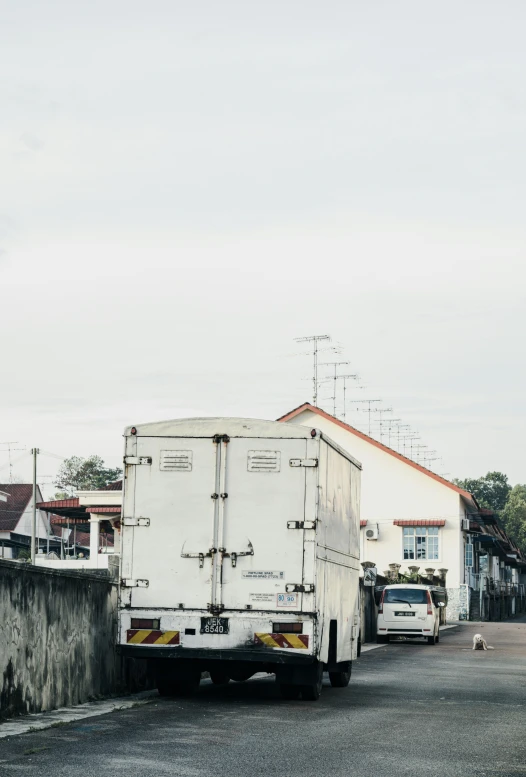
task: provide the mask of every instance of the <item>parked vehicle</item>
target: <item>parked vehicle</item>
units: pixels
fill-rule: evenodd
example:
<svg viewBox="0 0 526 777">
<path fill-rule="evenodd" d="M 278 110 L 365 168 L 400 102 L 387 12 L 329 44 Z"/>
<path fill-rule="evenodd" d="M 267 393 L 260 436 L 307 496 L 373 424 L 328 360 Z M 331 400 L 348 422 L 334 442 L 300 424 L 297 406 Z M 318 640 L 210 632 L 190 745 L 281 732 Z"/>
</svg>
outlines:
<svg viewBox="0 0 526 777">
<path fill-rule="evenodd" d="M 445 589 L 430 585 L 412 584 L 403 583 L 384 586 L 378 589 L 379 597 L 377 624 L 377 643 L 388 643 L 391 636 L 404 636 L 410 638 L 423 637 L 427 639 L 428 644 L 436 644 L 440 637 L 439 627 L 441 622 L 440 611 L 447 603 L 447 596 Z"/>
<path fill-rule="evenodd" d="M 149 658 L 154 665 L 160 694 L 188 693 L 198 686 L 202 671 L 209 671 L 214 683 L 245 680 L 258 671 L 275 673 L 283 697 L 316 700 L 320 694 L 323 671 L 328 671 L 332 686 L 347 686 L 359 641 L 359 529 L 360 465 L 318 430 L 274 422 L 227 418 L 177 420 L 126 428 L 119 622 L 119 648 L 123 655 Z"/>
</svg>

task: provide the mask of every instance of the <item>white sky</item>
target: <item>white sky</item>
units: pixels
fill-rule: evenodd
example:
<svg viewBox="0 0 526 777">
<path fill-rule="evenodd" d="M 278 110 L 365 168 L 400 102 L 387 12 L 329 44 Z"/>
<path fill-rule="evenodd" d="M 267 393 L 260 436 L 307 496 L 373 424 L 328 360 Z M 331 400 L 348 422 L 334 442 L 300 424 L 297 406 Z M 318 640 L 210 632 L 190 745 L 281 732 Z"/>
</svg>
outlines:
<svg viewBox="0 0 526 777">
<path fill-rule="evenodd" d="M 507 472 L 512 482 L 525 481 L 525 259 L 526 7 L 523 0 L 427 3 L 270 0 L 264 3 L 108 0 L 87 2 L 21 0 L 3 5 L 0 31 L 0 228 L 1 325 L 0 438 L 65 455 L 98 453 L 114 466 L 122 459 L 122 428 L 129 423 L 190 415 L 241 415 L 274 418 L 311 397 L 309 359 L 287 356 L 300 351 L 292 337 L 327 332 L 344 345 L 344 355 L 369 387 L 353 396 L 380 396 L 444 458 L 436 468 L 453 476 L 477 476 L 492 468 Z M 42 463 L 42 473 L 54 473 L 57 459 Z"/>
</svg>

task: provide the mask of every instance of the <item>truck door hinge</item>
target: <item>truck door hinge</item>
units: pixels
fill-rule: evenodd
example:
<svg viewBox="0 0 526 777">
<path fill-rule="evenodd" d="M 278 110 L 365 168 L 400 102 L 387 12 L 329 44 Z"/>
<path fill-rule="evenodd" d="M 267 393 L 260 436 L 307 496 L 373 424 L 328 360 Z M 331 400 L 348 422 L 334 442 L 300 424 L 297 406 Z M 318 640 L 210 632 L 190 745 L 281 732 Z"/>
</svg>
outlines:
<svg viewBox="0 0 526 777">
<path fill-rule="evenodd" d="M 125 465 L 152 465 L 152 457 L 146 456 L 125 456 L 123 461 Z"/>
<path fill-rule="evenodd" d="M 298 459 L 290 459 L 290 467 L 318 467 L 318 459 L 314 458 Z"/>
<path fill-rule="evenodd" d="M 126 517 L 121 519 L 122 525 L 127 526 L 150 526 L 150 519 L 145 517 Z"/>
<path fill-rule="evenodd" d="M 298 592 L 310 593 L 314 593 L 315 589 L 314 584 L 286 584 L 285 588 L 287 593 Z"/>
<path fill-rule="evenodd" d="M 145 579 L 126 579 L 121 579 L 121 587 L 140 587 L 147 588 L 149 585 L 149 581 Z"/>
<path fill-rule="evenodd" d="M 287 521 L 287 529 L 316 529 L 316 520 L 313 521 Z"/>
</svg>

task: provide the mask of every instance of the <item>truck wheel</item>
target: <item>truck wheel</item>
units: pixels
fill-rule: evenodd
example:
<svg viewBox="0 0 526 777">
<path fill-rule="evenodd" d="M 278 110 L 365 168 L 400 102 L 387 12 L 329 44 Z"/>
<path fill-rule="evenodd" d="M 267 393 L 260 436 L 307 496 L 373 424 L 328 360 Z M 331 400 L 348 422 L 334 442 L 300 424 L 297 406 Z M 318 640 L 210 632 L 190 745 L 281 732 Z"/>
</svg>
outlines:
<svg viewBox="0 0 526 777">
<path fill-rule="evenodd" d="M 284 683 L 280 683 L 279 688 L 282 698 L 289 700 L 297 700 L 299 697 L 302 689 L 301 686 Z"/>
<path fill-rule="evenodd" d="M 306 701 L 315 701 L 319 699 L 322 690 L 323 674 L 323 665 L 320 661 L 316 666 L 315 673 L 314 682 L 300 686 L 301 690 L 302 699 Z"/>
<path fill-rule="evenodd" d="M 344 669 L 337 671 L 329 671 L 329 675 L 331 686 L 335 688 L 343 688 L 348 686 L 351 676 L 351 672 L 352 666 L 351 662 L 348 662 L 348 669 Z"/>
<path fill-rule="evenodd" d="M 440 639 L 440 632 L 438 629 L 436 636 L 436 643 L 439 643 Z"/>
<path fill-rule="evenodd" d="M 210 672 L 210 676 L 211 680 L 214 685 L 226 685 L 230 682 L 230 677 L 223 671 L 218 670 Z"/>
<path fill-rule="evenodd" d="M 377 644 L 387 644 L 389 641 L 389 636 L 387 635 L 377 635 L 376 640 Z"/>
<path fill-rule="evenodd" d="M 427 641 L 428 645 L 435 645 L 437 640 L 435 635 L 433 635 L 427 637 Z"/>
</svg>

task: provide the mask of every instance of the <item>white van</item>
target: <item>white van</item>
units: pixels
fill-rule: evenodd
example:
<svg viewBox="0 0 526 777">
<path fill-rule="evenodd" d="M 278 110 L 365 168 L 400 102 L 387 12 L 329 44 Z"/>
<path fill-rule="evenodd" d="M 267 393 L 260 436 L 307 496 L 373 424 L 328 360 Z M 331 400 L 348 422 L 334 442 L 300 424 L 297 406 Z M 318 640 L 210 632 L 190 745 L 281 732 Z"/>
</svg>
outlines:
<svg viewBox="0 0 526 777">
<path fill-rule="evenodd" d="M 422 637 L 427 638 L 428 644 L 436 644 L 439 640 L 440 611 L 447 605 L 447 597 L 445 589 L 430 585 L 412 584 L 391 584 L 376 590 L 380 595 L 378 605 L 377 632 L 377 643 L 388 643 L 391 636 L 404 636 L 410 638 Z"/>
</svg>

